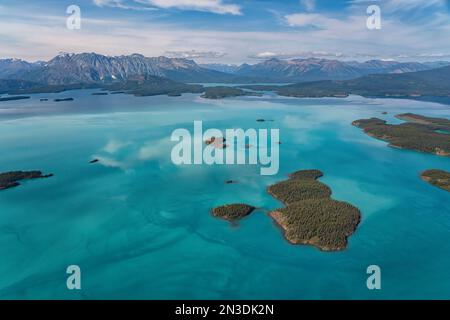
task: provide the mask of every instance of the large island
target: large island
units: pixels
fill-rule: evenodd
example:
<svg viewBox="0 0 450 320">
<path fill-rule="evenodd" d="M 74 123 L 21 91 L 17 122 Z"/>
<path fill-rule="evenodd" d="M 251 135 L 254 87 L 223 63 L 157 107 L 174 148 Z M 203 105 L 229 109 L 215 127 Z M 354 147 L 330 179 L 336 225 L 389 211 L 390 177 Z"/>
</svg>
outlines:
<svg viewBox="0 0 450 320">
<path fill-rule="evenodd" d="M 243 90 L 239 88 L 226 86 L 219 86 L 215 87 L 205 87 L 204 89 L 204 93 L 201 97 L 208 99 L 220 99 L 229 97 L 248 96 L 262 96 L 262 93 L 260 93 L 249 91 Z"/>
<path fill-rule="evenodd" d="M 353 125 L 363 129 L 366 134 L 375 138 L 389 142 L 389 146 L 398 148 L 407 149 L 423 152 L 431 153 L 442 156 L 450 156 L 450 124 L 449 119 L 433 118 L 409 113 L 397 115 L 396 117 L 407 122 L 399 124 L 387 124 L 387 122 L 378 118 L 362 119 L 353 121 Z"/>
<path fill-rule="evenodd" d="M 329 187 L 316 180 L 324 174 L 318 170 L 302 170 L 289 175 L 289 179 L 268 187 L 268 191 L 271 195 L 285 204 L 285 207 L 270 212 L 270 216 L 280 225 L 284 232 L 285 237 L 291 244 L 299 244 L 312 245 L 324 251 L 334 251 L 346 249 L 347 243 L 347 239 L 356 229 L 360 221 L 360 213 L 357 208 L 348 203 L 331 199 L 331 191 Z"/>
</svg>

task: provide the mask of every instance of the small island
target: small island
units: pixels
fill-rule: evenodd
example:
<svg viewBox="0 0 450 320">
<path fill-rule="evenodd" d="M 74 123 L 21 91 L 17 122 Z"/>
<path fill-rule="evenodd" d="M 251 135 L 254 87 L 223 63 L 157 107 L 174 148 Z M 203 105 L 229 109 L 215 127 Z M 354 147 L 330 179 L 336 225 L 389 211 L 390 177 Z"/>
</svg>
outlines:
<svg viewBox="0 0 450 320">
<path fill-rule="evenodd" d="M 228 204 L 230 205 L 225 205 L 217 207 L 212 210 L 212 214 L 214 217 L 221 218 L 228 221 L 233 222 L 234 222 L 243 218 L 247 216 L 255 210 L 255 207 L 245 204 Z"/>
<path fill-rule="evenodd" d="M 20 184 L 18 181 L 22 180 L 42 178 L 48 178 L 53 176 L 53 174 L 49 174 L 45 175 L 40 171 L 11 171 L 13 172 L 0 173 L 0 190 L 2 190 L 10 188 L 19 186 Z"/>
<path fill-rule="evenodd" d="M 328 186 L 316 180 L 324 174 L 318 170 L 302 170 L 289 175 L 289 179 L 268 187 L 268 193 L 285 204 L 284 208 L 277 209 L 268 213 L 283 230 L 286 239 L 292 244 L 298 244 L 311 245 L 317 247 L 323 251 L 336 251 L 345 249 L 347 245 L 347 239 L 356 229 L 361 219 L 359 209 L 348 203 L 331 199 L 331 190 Z"/>
<path fill-rule="evenodd" d="M 232 87 L 220 86 L 216 87 L 206 87 L 204 90 L 204 94 L 200 97 L 208 99 L 220 99 L 228 97 L 232 97 L 243 96 L 245 95 L 245 91 L 241 89 Z"/>
<path fill-rule="evenodd" d="M 0 97 L 0 102 L 9 101 L 22 100 L 26 99 L 30 99 L 30 96 L 12 96 L 8 97 Z"/>
<path fill-rule="evenodd" d="M 444 132 L 450 132 L 450 120 L 439 118 L 432 118 L 414 114 L 400 114 L 395 117 L 408 122 L 393 125 L 389 124 L 384 120 L 378 118 L 362 119 L 351 122 L 353 125 L 364 130 L 365 133 L 375 138 L 389 142 L 389 146 L 403 149 L 407 149 L 434 154 L 442 156 L 450 156 L 450 136 Z"/>
<path fill-rule="evenodd" d="M 259 93 L 250 91 L 246 91 L 239 88 L 233 87 L 222 86 L 219 86 L 215 87 L 205 87 L 204 90 L 204 94 L 200 96 L 203 98 L 210 99 L 221 99 L 229 97 L 248 96 L 262 96 L 262 93 Z"/>
<path fill-rule="evenodd" d="M 269 121 L 273 122 L 275 120 L 269 120 L 260 118 L 255 120 L 258 122 L 265 122 Z"/>
<path fill-rule="evenodd" d="M 443 170 L 434 169 L 430 169 L 425 171 L 421 173 L 421 178 L 432 185 L 440 188 L 447 191 L 450 191 L 450 173 Z"/>
</svg>

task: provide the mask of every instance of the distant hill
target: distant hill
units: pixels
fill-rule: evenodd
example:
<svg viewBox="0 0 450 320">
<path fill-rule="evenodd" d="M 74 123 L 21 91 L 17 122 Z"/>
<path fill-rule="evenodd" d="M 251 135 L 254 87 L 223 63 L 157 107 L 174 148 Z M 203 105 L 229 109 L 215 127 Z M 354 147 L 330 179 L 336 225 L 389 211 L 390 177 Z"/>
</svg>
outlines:
<svg viewBox="0 0 450 320">
<path fill-rule="evenodd" d="M 413 72 L 398 74 L 379 74 L 369 75 L 350 80 L 330 80 L 300 83 L 280 87 L 274 86 L 242 86 L 248 89 L 259 90 L 275 90 L 279 95 L 299 97 L 309 97 L 346 96 L 350 94 L 354 94 L 369 97 L 419 97 L 423 96 L 446 97 L 450 97 L 450 66 L 424 71 Z"/>
<path fill-rule="evenodd" d="M 12 77 L 15 78 L 19 78 L 23 77 L 23 74 L 38 68 L 42 65 L 42 62 L 31 63 L 20 59 L 0 59 L 0 79 L 7 79 Z"/>
<path fill-rule="evenodd" d="M 206 65 L 203 67 L 230 73 L 237 76 L 250 77 L 254 78 L 258 77 L 267 79 L 272 82 L 303 82 L 323 80 L 346 80 L 355 78 L 370 74 L 387 73 L 400 73 L 420 71 L 450 65 L 450 62 L 431 62 L 427 63 L 372 60 L 364 62 L 331 60 L 327 59 L 307 58 L 309 59 L 295 59 L 289 60 L 271 59 L 254 65 L 244 64 L 238 67 L 218 64 Z"/>
<path fill-rule="evenodd" d="M 200 64 L 201 67 L 208 69 L 231 74 L 235 74 L 239 68 L 239 65 L 229 64 L 211 63 L 213 64 Z"/>
</svg>

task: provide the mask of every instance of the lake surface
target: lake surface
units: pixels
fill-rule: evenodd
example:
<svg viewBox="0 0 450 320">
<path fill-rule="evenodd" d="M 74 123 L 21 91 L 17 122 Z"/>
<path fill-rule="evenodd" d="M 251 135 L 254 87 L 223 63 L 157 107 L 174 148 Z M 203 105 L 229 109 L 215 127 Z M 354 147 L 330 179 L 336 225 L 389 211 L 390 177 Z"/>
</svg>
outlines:
<svg viewBox="0 0 450 320">
<path fill-rule="evenodd" d="M 409 298 L 450 299 L 450 193 L 423 182 L 419 176 L 421 171 L 434 168 L 450 171 L 450 159 L 442 157 L 386 147 L 386 143 L 369 137 L 351 124 L 353 120 L 375 116 L 398 124 L 395 114 L 409 112 L 436 117 L 450 117 L 450 106 L 436 103 L 394 99 L 367 99 L 354 96 L 344 99 L 297 99 L 270 95 L 210 101 L 190 93 L 179 97 L 137 97 L 125 95 L 92 96 L 93 89 L 54 94 L 36 94 L 29 100 L 0 102 L 0 172 L 36 169 L 55 174 L 52 178 L 28 181 L 16 188 L 0 191 L 0 298 L 17 299 L 116 299 L 404 299 Z M 328 253 L 306 246 L 294 246 L 288 243 L 266 213 L 282 205 L 264 192 L 267 186 L 284 179 L 289 172 L 312 168 L 322 170 L 325 175 L 321 180 L 333 189 L 333 198 L 349 202 L 361 209 L 362 221 L 345 251 Z M 193 120 L 202 120 L 204 128 L 278 128 L 280 132 L 280 172 L 273 176 L 260 176 L 258 165 L 211 166 L 175 166 L 170 159 L 172 131 L 177 128 L 193 130 Z M 213 206 L 236 202 L 248 203 L 261 208 L 234 227 L 209 215 Z M 66 267 L 79 264 L 82 274 L 82 291 L 69 291 L 66 287 Z M 380 265 L 382 276 L 382 290 L 369 291 L 366 286 L 366 268 L 370 265 Z M 56 98 L 75 97 L 73 102 L 52 102 Z M 257 118 L 272 119 L 274 122 L 256 122 Z M 238 180 L 238 184 L 224 184 L 229 179 Z M 99 163 L 87 164 L 93 158 L 100 159 Z"/>
</svg>

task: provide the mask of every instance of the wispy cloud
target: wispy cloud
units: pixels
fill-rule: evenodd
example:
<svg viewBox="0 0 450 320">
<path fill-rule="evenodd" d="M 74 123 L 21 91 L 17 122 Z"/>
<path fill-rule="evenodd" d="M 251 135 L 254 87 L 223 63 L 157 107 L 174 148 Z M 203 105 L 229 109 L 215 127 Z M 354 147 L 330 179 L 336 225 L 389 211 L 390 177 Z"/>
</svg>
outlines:
<svg viewBox="0 0 450 320">
<path fill-rule="evenodd" d="M 171 9 L 173 8 L 183 10 L 190 10 L 208 12 L 219 14 L 241 15 L 242 14 L 240 6 L 235 4 L 228 4 L 223 2 L 223 0 L 93 0 L 96 5 L 102 7 L 113 7 L 125 9 L 145 10 L 161 8 L 166 9 Z"/>
<path fill-rule="evenodd" d="M 314 0 L 300 0 L 300 3 L 303 8 L 307 11 L 310 12 L 315 10 L 316 5 L 316 1 Z"/>
<path fill-rule="evenodd" d="M 447 7 L 447 0 L 350 0 L 349 3 L 355 5 L 360 5 L 377 4 L 381 6 L 383 10 L 390 13 L 403 11 L 428 9 L 432 8 L 437 9 L 442 9 Z"/>
<path fill-rule="evenodd" d="M 266 51 L 247 56 L 252 59 L 263 60 L 273 59 L 273 58 L 282 60 L 314 58 L 334 59 L 345 60 L 368 60 L 372 59 L 391 60 L 437 60 L 441 59 L 444 60 L 450 58 L 450 52 L 433 52 L 411 53 L 390 53 L 382 54 L 378 53 L 350 52 L 346 53 L 338 52 L 316 51 L 292 52 L 288 53 L 278 52 L 271 52 Z"/>
<path fill-rule="evenodd" d="M 216 59 L 224 57 L 227 53 L 212 51 L 205 51 L 190 50 L 186 51 L 165 51 L 164 55 L 171 58 L 177 58 L 196 59 L 200 59 L 204 58 L 209 59 Z"/>
<path fill-rule="evenodd" d="M 349 56 L 340 52 L 335 52 L 335 53 L 324 51 L 310 51 L 296 52 L 286 53 L 274 52 L 264 51 L 266 52 L 261 52 L 249 56 L 249 58 L 256 59 L 265 60 L 273 58 L 280 59 L 306 58 L 312 57 L 329 58 L 345 58 Z"/>
<path fill-rule="evenodd" d="M 157 8 L 153 7 L 144 6 L 138 5 L 134 5 L 132 0 L 128 2 L 125 0 L 93 0 L 94 4 L 100 7 L 108 7 L 124 9 L 131 10 L 136 10 L 149 11 L 158 10 Z M 136 1 L 137 3 L 140 1 Z M 128 3 L 130 2 L 131 4 Z"/>
<path fill-rule="evenodd" d="M 331 25 L 339 23 L 339 20 L 328 17 L 322 14 L 310 13 L 297 13 L 291 14 L 285 16 L 286 21 L 289 26 L 296 27 L 306 27 L 311 26 L 319 28 L 326 28 Z"/>
</svg>

